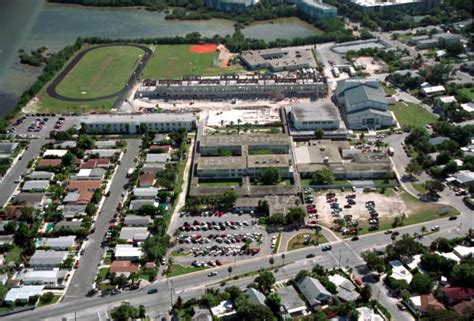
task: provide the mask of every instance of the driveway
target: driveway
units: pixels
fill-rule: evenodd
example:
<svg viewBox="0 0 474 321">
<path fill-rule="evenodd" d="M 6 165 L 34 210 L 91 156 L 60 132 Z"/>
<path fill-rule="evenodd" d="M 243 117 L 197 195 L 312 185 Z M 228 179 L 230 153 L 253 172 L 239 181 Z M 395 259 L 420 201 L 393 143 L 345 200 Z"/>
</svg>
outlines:
<svg viewBox="0 0 474 321">
<path fill-rule="evenodd" d="M 101 243 L 109 226 L 109 223 L 112 218 L 117 206 L 122 198 L 121 194 L 124 190 L 124 186 L 128 183 L 127 173 L 130 168 L 135 166 L 134 159 L 139 152 L 141 140 L 137 139 L 129 139 L 127 149 L 112 181 L 110 189 L 110 196 L 105 199 L 101 210 L 96 219 L 94 233 L 89 235 L 84 254 L 80 257 L 81 263 L 79 267 L 74 273 L 64 299 L 64 302 L 72 301 L 80 297 L 84 297 L 87 293 L 91 289 L 96 277 L 97 269 L 104 254 L 105 249 L 101 247 Z"/>
</svg>

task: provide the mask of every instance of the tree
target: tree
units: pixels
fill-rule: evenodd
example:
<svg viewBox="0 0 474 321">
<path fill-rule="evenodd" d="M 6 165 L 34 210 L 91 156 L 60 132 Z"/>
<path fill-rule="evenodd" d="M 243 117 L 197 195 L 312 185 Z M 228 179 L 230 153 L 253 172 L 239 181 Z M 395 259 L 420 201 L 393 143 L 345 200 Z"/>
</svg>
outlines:
<svg viewBox="0 0 474 321">
<path fill-rule="evenodd" d="M 273 167 L 268 167 L 263 170 L 260 175 L 260 182 L 264 185 L 273 185 L 277 184 L 281 181 L 281 177 L 280 173 L 278 169 Z"/>
<path fill-rule="evenodd" d="M 449 275 L 456 264 L 456 262 L 437 254 L 433 253 L 426 253 L 421 256 L 421 265 L 423 269 L 428 272 L 432 276 L 449 276 Z"/>
<path fill-rule="evenodd" d="M 269 294 L 266 299 L 265 302 L 274 313 L 276 313 L 280 311 L 281 301 L 281 299 L 278 293 L 277 292 L 273 292 Z"/>
<path fill-rule="evenodd" d="M 286 254 L 284 253 L 281 254 L 282 261 L 282 265 L 286 264 L 283 262 L 285 262 Z"/>
<path fill-rule="evenodd" d="M 227 270 L 229 274 L 229 279 L 231 276 L 231 274 L 233 270 L 232 266 L 229 266 Z"/>
<path fill-rule="evenodd" d="M 62 158 L 62 163 L 64 166 L 69 167 L 73 165 L 76 158 L 74 154 L 72 154 L 69 150 Z"/>
<path fill-rule="evenodd" d="M 40 299 L 40 303 L 44 305 L 52 302 L 54 298 L 54 293 L 52 292 L 47 292 L 42 295 L 41 295 Z"/>
<path fill-rule="evenodd" d="M 287 224 L 286 217 L 281 213 L 276 213 L 270 216 L 266 219 L 266 223 L 271 226 L 283 226 Z"/>
<path fill-rule="evenodd" d="M 316 129 L 314 132 L 315 138 L 318 139 L 318 140 L 323 138 L 325 133 L 324 134 L 324 130 L 320 129 Z"/>
<path fill-rule="evenodd" d="M 258 207 L 257 205 L 256 212 L 259 213 L 264 213 L 266 215 L 270 214 L 269 213 L 269 204 L 267 200 L 259 200 L 258 203 Z"/>
<path fill-rule="evenodd" d="M 372 294 L 370 286 L 366 285 L 362 287 L 360 291 L 360 298 L 362 302 L 369 302 L 369 301 L 371 298 Z"/>
<path fill-rule="evenodd" d="M 331 169 L 327 168 L 323 168 L 313 173 L 312 179 L 312 183 L 316 184 L 317 185 L 328 185 L 333 183 L 335 179 L 334 173 L 333 173 Z"/>
<path fill-rule="evenodd" d="M 238 193 L 232 190 L 229 190 L 224 192 L 221 199 L 221 203 L 224 208 L 229 208 L 233 207 L 236 201 L 239 196 Z"/>
<path fill-rule="evenodd" d="M 454 311 L 448 310 L 431 310 L 433 311 L 428 311 L 425 316 L 420 319 L 422 321 L 431 321 L 435 320 L 452 321 L 457 321 L 461 320 L 459 314 Z"/>
<path fill-rule="evenodd" d="M 275 283 L 275 279 L 274 274 L 268 271 L 263 270 L 261 271 L 260 271 L 258 276 L 255 278 L 255 282 L 257 285 L 259 290 L 263 292 L 265 294 L 269 293 L 272 288 L 274 283 Z"/>
<path fill-rule="evenodd" d="M 130 319 L 135 319 L 139 317 L 139 309 L 131 305 L 127 302 L 122 302 L 120 306 L 117 307 L 112 309 L 110 315 L 113 321 L 127 321 Z"/>
<path fill-rule="evenodd" d="M 84 150 L 93 149 L 95 145 L 95 143 L 91 136 L 83 134 L 85 135 L 79 135 L 77 142 L 77 147 Z"/>
<path fill-rule="evenodd" d="M 421 174 L 423 169 L 420 164 L 416 161 L 412 159 L 407 165 L 405 169 L 405 172 L 410 176 L 417 176 Z"/>
<path fill-rule="evenodd" d="M 463 43 L 462 43 L 458 41 L 458 42 L 447 44 L 445 48 L 446 48 L 447 53 L 452 56 L 456 56 L 462 53 L 463 53 L 464 49 Z"/>
<path fill-rule="evenodd" d="M 269 307 L 261 305 L 249 304 L 245 304 L 240 306 L 237 310 L 238 319 L 244 321 L 271 321 L 275 320 L 272 311 Z"/>
<path fill-rule="evenodd" d="M 275 261 L 273 257 L 274 256 L 270 257 L 269 262 L 273 269 L 273 265 Z"/>
<path fill-rule="evenodd" d="M 300 270 L 296 275 L 294 278 L 294 281 L 297 282 L 303 279 L 308 276 L 311 276 L 311 273 L 309 271 L 305 270 Z"/>
<path fill-rule="evenodd" d="M 389 244 L 386 248 L 386 256 L 390 259 L 400 259 L 403 257 L 411 257 L 417 254 L 421 254 L 426 251 L 423 245 L 407 234 L 404 234 L 401 239 L 393 243 L 394 244 Z"/>
<path fill-rule="evenodd" d="M 158 213 L 159 215 L 159 209 L 153 205 L 147 204 L 140 207 L 137 212 L 137 215 L 144 216 L 149 216 L 152 218 L 154 218 Z"/>
<path fill-rule="evenodd" d="M 374 253 L 375 252 L 368 251 L 362 253 L 362 256 L 365 261 L 367 265 L 370 269 L 379 273 L 381 273 L 385 271 L 385 261 Z"/>
<path fill-rule="evenodd" d="M 300 225 L 304 224 L 304 220 L 306 216 L 306 215 L 305 211 L 301 208 L 299 207 L 295 207 L 297 208 L 290 208 L 287 215 L 286 214 L 286 219 L 287 223 L 296 225 Z"/>
<path fill-rule="evenodd" d="M 430 293 L 433 286 L 433 283 L 430 277 L 422 273 L 417 273 L 415 274 L 414 274 L 411 282 L 410 283 L 410 291 L 414 293 L 421 294 L 428 294 Z"/>
<path fill-rule="evenodd" d="M 423 184 L 425 189 L 428 191 L 428 195 L 433 196 L 433 197 L 437 195 L 438 192 L 442 192 L 444 189 L 444 185 L 440 182 L 436 180 L 428 180 Z"/>
<path fill-rule="evenodd" d="M 472 264 L 466 263 L 462 263 L 453 267 L 451 274 L 451 282 L 456 285 L 470 288 L 474 288 L 474 265 Z"/>
<path fill-rule="evenodd" d="M 16 228 L 16 223 L 13 221 L 11 221 L 6 224 L 5 223 L 4 230 L 5 234 L 13 234 L 15 232 Z"/>
</svg>

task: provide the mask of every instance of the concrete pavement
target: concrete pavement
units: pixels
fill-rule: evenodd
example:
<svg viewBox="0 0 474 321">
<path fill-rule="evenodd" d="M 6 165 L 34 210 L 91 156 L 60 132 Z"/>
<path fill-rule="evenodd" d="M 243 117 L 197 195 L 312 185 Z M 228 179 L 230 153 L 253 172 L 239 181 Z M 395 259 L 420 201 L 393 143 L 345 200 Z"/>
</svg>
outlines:
<svg viewBox="0 0 474 321">
<path fill-rule="evenodd" d="M 74 273 L 69 287 L 64 298 L 64 302 L 68 302 L 76 300 L 85 296 L 91 287 L 95 280 L 98 267 L 106 249 L 101 247 L 101 243 L 109 226 L 109 223 L 112 218 L 117 206 L 122 198 L 121 194 L 129 180 L 126 177 L 128 169 L 135 166 L 134 159 L 139 152 L 141 140 L 137 139 L 127 139 L 127 152 L 124 153 L 120 164 L 112 181 L 110 189 L 110 196 L 106 198 L 100 211 L 96 219 L 94 233 L 89 235 L 87 246 L 84 253 L 80 258 L 81 262 L 80 266 Z"/>
</svg>

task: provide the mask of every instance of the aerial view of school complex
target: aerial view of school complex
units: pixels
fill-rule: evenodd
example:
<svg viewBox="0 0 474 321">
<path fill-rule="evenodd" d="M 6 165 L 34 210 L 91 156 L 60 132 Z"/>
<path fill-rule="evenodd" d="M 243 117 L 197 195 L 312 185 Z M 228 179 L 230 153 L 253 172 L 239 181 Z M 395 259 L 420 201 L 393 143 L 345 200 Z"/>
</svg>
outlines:
<svg viewBox="0 0 474 321">
<path fill-rule="evenodd" d="M 474 65 L 472 0 L 5 0 L 0 2 L 0 320 L 103 321 L 153 320 L 214 321 L 406 321 L 474 321 Z"/>
</svg>

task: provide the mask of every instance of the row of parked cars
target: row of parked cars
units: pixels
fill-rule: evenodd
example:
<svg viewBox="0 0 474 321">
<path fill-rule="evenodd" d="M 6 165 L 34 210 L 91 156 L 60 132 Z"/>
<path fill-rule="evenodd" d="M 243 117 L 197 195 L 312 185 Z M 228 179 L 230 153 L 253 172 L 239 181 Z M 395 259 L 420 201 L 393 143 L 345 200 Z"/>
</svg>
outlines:
<svg viewBox="0 0 474 321">
<path fill-rule="evenodd" d="M 225 212 L 217 210 L 218 211 L 197 211 L 191 212 L 185 211 L 181 211 L 179 214 L 180 217 L 196 217 L 194 216 L 203 217 L 210 217 L 214 216 L 217 217 L 221 217 L 225 214 L 227 214 Z"/>
<path fill-rule="evenodd" d="M 177 239 L 180 244 L 187 243 L 200 244 L 209 243 L 213 240 L 218 243 L 223 243 L 230 244 L 234 243 L 260 241 L 263 237 L 262 233 L 256 233 L 234 234 L 210 234 L 206 236 L 199 234 L 188 235 L 182 234 L 178 235 Z"/>
<path fill-rule="evenodd" d="M 185 222 L 179 228 L 180 231 L 187 231 L 185 232 L 194 231 L 207 231 L 209 230 L 224 231 L 228 228 L 235 230 L 240 228 L 244 226 L 248 226 L 253 225 L 257 222 L 253 221 L 251 222 L 245 221 L 230 221 L 220 222 L 216 221 L 208 222 L 200 222 L 196 220 L 193 223 Z"/>
</svg>

